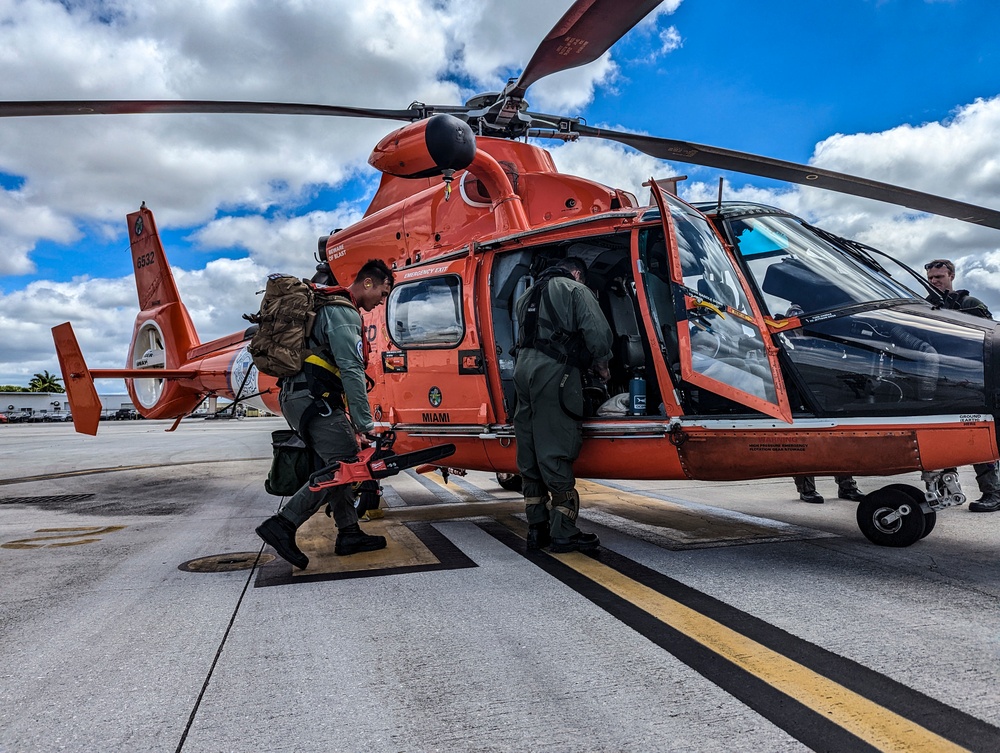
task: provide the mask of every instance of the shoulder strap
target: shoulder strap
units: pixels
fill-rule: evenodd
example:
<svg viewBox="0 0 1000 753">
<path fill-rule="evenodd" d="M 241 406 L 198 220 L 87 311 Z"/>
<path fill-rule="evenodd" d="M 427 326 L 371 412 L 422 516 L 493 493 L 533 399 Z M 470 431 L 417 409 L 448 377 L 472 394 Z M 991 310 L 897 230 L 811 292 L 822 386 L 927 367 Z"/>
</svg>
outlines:
<svg viewBox="0 0 1000 753">
<path fill-rule="evenodd" d="M 550 267 L 541 273 L 534 284 L 530 289 L 530 296 L 525 316 L 521 323 L 521 328 L 519 334 L 518 348 L 531 348 L 536 347 L 538 325 L 543 294 L 546 309 L 552 311 L 551 299 L 548 292 L 548 282 L 557 277 L 573 278 L 568 271 L 554 267 Z M 552 323 L 545 319 L 540 320 L 552 327 Z"/>
<path fill-rule="evenodd" d="M 318 285 L 314 283 L 310 283 L 314 291 L 314 311 L 327 306 L 340 306 L 351 308 L 362 318 L 362 314 L 353 296 L 348 288 Z M 361 355 L 364 369 L 368 369 L 371 346 L 363 331 L 361 340 L 362 346 L 362 351 Z M 310 346 L 322 347 L 322 343 L 318 342 L 311 330 L 308 342 Z M 335 361 L 330 353 L 324 349 L 321 353 L 322 357 L 335 365 Z M 366 381 L 371 381 L 366 372 Z"/>
</svg>

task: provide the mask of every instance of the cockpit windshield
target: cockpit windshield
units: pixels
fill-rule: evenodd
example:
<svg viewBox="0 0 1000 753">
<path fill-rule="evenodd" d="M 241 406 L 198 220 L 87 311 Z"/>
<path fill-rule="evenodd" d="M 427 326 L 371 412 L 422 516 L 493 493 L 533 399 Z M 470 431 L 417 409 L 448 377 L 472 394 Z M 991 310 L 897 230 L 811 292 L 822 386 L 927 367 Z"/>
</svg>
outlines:
<svg viewBox="0 0 1000 753">
<path fill-rule="evenodd" d="M 761 292 L 767 312 L 773 317 L 807 314 L 839 307 L 885 300 L 914 299 L 914 294 L 888 277 L 864 266 L 842 250 L 810 231 L 794 218 L 774 215 L 759 215 L 730 220 L 730 224 L 739 253 Z"/>
</svg>

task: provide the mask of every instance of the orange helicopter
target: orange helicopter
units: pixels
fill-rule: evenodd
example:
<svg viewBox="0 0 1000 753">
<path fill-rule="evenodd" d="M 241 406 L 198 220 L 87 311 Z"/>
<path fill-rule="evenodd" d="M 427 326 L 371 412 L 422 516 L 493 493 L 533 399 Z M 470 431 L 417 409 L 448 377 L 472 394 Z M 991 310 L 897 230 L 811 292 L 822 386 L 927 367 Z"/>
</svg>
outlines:
<svg viewBox="0 0 1000 753">
<path fill-rule="evenodd" d="M 383 176 L 363 220 L 319 240 L 317 282 L 350 281 L 366 260 L 380 257 L 396 269 L 396 284 L 385 305 L 364 316 L 373 354 L 371 403 L 378 429 L 393 432 L 399 447 L 412 452 L 446 443 L 455 446 L 448 467 L 495 472 L 507 488 L 517 484 L 513 427 L 513 371 L 518 329 L 513 303 L 546 266 L 570 254 L 587 262 L 588 280 L 617 336 L 609 383 L 589 383 L 583 448 L 574 468 L 579 476 L 596 478 L 737 480 L 807 474 L 889 475 L 922 470 L 926 489 L 895 483 L 868 494 L 858 506 L 858 527 L 876 545 L 908 546 L 931 532 L 938 511 L 966 500 L 952 467 L 997 459 L 996 417 L 999 410 L 997 324 L 940 308 L 924 298 L 933 292 L 896 278 L 877 259 L 875 250 L 824 232 L 776 208 L 721 201 L 696 208 L 676 196 L 669 181 L 651 181 L 648 206 L 628 192 L 557 172 L 549 153 L 520 138 L 608 138 L 657 157 L 826 188 L 1000 229 L 1000 212 L 900 187 L 760 156 L 669 139 L 590 127 L 578 119 L 530 112 L 524 99 L 528 86 L 547 75 L 595 60 L 660 2 L 577 1 L 544 39 L 519 78 L 500 92 L 479 95 L 462 106 L 412 105 L 404 110 L 257 102 L 103 100 L 0 103 L 0 116 L 151 113 L 278 113 L 410 121 L 377 144 L 368 160 Z M 88 369 L 69 323 L 52 329 L 77 432 L 96 433 L 100 409 L 93 379 L 123 378 L 140 413 L 149 418 L 183 418 L 208 396 L 221 396 L 279 413 L 276 379 L 258 373 L 247 350 L 253 328 L 202 344 L 179 295 L 150 211 L 144 206 L 127 217 L 140 308 L 125 369 Z"/>
</svg>

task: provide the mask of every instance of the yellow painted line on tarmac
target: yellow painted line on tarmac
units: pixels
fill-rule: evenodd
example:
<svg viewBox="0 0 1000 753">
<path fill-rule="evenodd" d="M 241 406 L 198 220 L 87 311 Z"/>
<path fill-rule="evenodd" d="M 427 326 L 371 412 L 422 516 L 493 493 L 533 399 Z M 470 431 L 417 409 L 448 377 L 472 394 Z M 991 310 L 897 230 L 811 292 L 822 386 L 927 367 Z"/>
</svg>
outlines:
<svg viewBox="0 0 1000 753">
<path fill-rule="evenodd" d="M 565 565 L 697 642 L 880 750 L 913 753 L 944 753 L 967 750 L 749 638 L 583 554 L 551 554 Z"/>
</svg>

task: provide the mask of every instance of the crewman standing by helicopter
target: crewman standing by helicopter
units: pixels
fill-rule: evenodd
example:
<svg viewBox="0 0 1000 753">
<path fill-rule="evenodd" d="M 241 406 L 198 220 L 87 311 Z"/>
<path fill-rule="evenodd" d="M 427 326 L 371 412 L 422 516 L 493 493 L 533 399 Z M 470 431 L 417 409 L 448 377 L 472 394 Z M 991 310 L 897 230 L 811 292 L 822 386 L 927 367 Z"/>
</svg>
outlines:
<svg viewBox="0 0 1000 753">
<path fill-rule="evenodd" d="M 936 259 L 924 265 L 929 283 L 941 293 L 941 307 L 949 309 L 958 310 L 974 316 L 991 319 L 992 315 L 985 303 L 979 299 L 971 296 L 969 291 L 964 289 L 954 290 L 955 268 L 953 261 L 945 259 Z M 982 494 L 980 500 L 969 504 L 969 510 L 973 512 L 989 512 L 1000 511 L 1000 466 L 997 462 L 973 464 L 978 485 Z"/>
<path fill-rule="evenodd" d="M 954 263 L 946 259 L 936 259 L 924 265 L 927 276 L 928 282 L 942 294 L 942 306 L 949 309 L 960 310 L 972 315 L 984 318 L 993 319 L 992 315 L 985 303 L 979 299 L 970 295 L 970 291 L 964 289 L 954 290 L 955 268 Z"/>
<path fill-rule="evenodd" d="M 370 260 L 359 271 L 354 282 L 344 290 L 351 298 L 342 305 L 326 305 L 317 312 L 309 343 L 312 352 L 298 373 L 281 380 L 280 403 L 283 415 L 291 426 L 326 465 L 356 456 L 359 450 L 355 433 L 368 434 L 374 427 L 366 387 L 367 353 L 360 310 L 371 311 L 385 302 L 394 282 L 393 273 L 382 260 Z M 360 528 L 350 484 L 312 492 L 308 480 L 288 501 L 280 511 L 257 527 L 256 533 L 284 559 L 300 569 L 308 567 L 308 557 L 296 546 L 295 533 L 325 502 L 329 502 L 338 531 L 334 553 L 343 556 L 386 547 L 385 537 L 365 534 Z"/>
<path fill-rule="evenodd" d="M 517 447 L 517 465 L 522 478 L 527 522 L 529 526 L 527 545 L 530 550 L 548 546 L 552 552 L 591 551 L 601 546 L 596 534 L 584 533 L 575 525 L 580 506 L 572 465 L 582 446 L 583 372 L 591 367 L 605 383 L 610 377 L 608 366 L 614 336 L 594 294 L 584 283 L 587 268 L 581 259 L 568 256 L 542 272 L 536 281 L 514 304 L 520 326 L 514 375 L 517 403 L 513 421 Z"/>
</svg>

